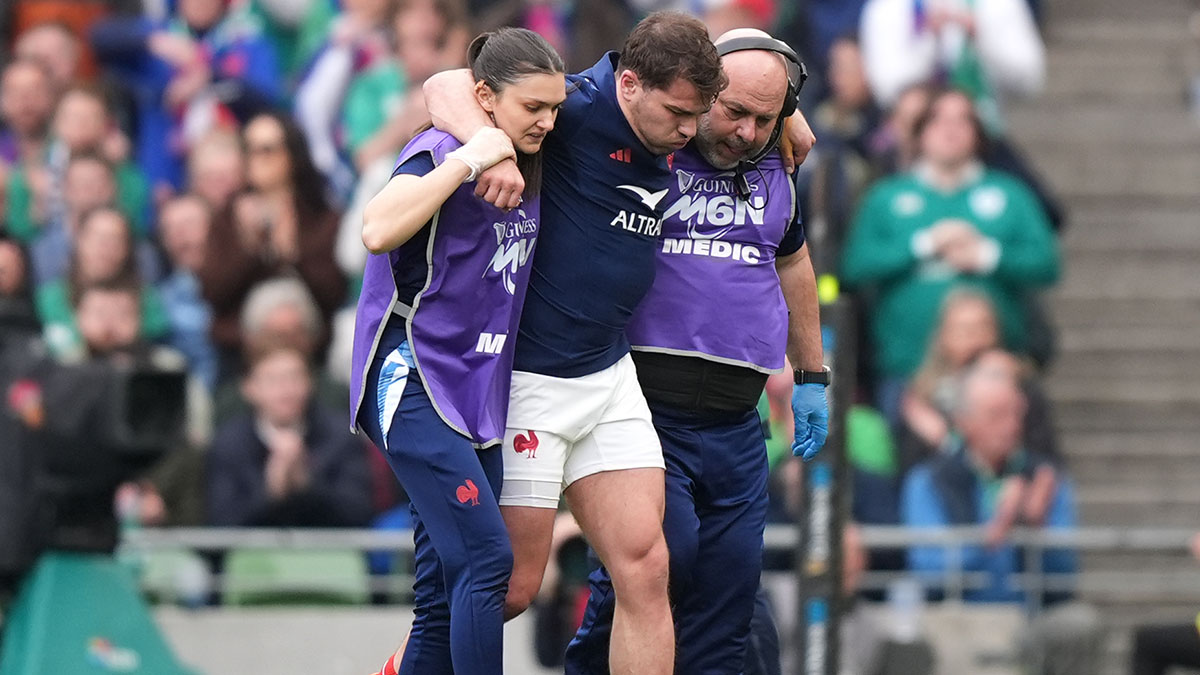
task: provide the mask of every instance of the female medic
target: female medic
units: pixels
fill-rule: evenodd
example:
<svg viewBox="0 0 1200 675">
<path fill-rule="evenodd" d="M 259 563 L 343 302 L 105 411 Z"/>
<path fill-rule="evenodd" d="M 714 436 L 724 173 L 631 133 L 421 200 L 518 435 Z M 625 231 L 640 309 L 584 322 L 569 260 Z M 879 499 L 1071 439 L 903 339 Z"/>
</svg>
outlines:
<svg viewBox="0 0 1200 675">
<path fill-rule="evenodd" d="M 497 502 L 502 472 L 500 443 L 504 436 L 514 344 L 539 225 L 539 150 L 566 95 L 562 61 L 549 44 L 527 29 L 504 29 L 478 36 L 468 48 L 468 63 L 476 81 L 473 95 L 495 122 L 464 144 L 433 128 L 420 133 L 403 149 L 390 183 L 366 206 L 362 239 L 371 252 L 357 309 L 351 384 L 353 426 L 363 430 L 382 451 L 412 502 L 416 551 L 415 614 L 407 645 L 383 669 L 404 674 L 501 673 L 504 600 L 512 564 L 511 549 Z M 514 157 L 527 185 L 519 208 L 506 213 L 474 194 L 480 171 Z"/>
</svg>

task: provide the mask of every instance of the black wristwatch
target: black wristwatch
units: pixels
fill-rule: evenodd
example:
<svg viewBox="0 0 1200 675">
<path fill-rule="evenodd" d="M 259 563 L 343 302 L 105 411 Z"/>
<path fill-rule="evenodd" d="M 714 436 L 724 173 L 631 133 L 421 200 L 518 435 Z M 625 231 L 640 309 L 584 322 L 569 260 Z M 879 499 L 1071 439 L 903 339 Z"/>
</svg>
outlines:
<svg viewBox="0 0 1200 675">
<path fill-rule="evenodd" d="M 798 369 L 794 369 L 794 381 L 796 385 L 809 384 L 819 384 L 827 386 L 831 383 L 831 371 L 830 367 L 826 365 L 819 371 L 809 371 Z"/>
</svg>

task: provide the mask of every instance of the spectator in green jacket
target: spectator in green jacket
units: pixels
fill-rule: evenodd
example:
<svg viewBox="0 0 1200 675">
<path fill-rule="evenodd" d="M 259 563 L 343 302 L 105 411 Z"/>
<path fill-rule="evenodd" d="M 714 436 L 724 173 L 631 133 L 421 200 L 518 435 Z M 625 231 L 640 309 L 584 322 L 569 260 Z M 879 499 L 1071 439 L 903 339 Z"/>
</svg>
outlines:
<svg viewBox="0 0 1200 675">
<path fill-rule="evenodd" d="M 460 0 L 406 1 L 396 2 L 390 21 L 392 54 L 358 75 L 351 81 L 342 112 L 342 124 L 345 143 L 358 171 L 364 171 L 374 160 L 384 157 L 391 161 L 421 125 L 429 120 L 420 86 L 427 77 L 441 70 L 461 66 L 469 37 L 465 11 Z"/>
<path fill-rule="evenodd" d="M 1009 175 L 986 168 L 980 160 L 985 133 L 969 96 L 951 89 L 934 95 L 915 127 L 920 155 L 913 169 L 875 184 L 864 198 L 849 234 L 842 258 L 842 279 L 848 286 L 869 287 L 875 292 L 870 317 L 877 404 L 891 422 L 897 419 L 900 396 L 907 381 L 920 364 L 945 295 L 958 284 L 976 287 L 990 298 L 995 307 L 1005 346 L 1019 353 L 1027 346 L 1026 295 L 1057 280 L 1059 273 L 1059 251 L 1046 216 L 1028 187 Z"/>
<path fill-rule="evenodd" d="M 83 216 L 100 207 L 118 208 L 127 224 L 132 222 L 128 213 L 117 205 L 117 182 L 115 169 L 109 161 L 97 153 L 81 152 L 70 157 L 63 173 L 61 207 L 58 214 L 43 227 L 38 228 L 29 247 L 35 283 L 42 284 L 60 279 L 66 274 Z M 148 239 L 135 237 L 134 252 L 141 278 L 146 281 L 155 281 L 161 272 L 161 263 L 157 253 Z"/>
<path fill-rule="evenodd" d="M 88 85 L 77 85 L 67 90 L 58 103 L 53 122 L 53 140 L 48 149 L 45 176 L 34 176 L 21 167 L 11 174 L 6 216 L 11 233 L 25 242 L 31 241 L 49 222 L 61 218 L 65 211 L 63 183 L 70 158 L 83 154 L 95 154 L 112 163 L 116 186 L 116 203 L 131 219 L 139 235 L 147 233 L 150 202 L 149 185 L 141 171 L 127 157 L 129 144 L 115 124 L 107 99 L 101 89 Z M 38 192 L 32 184 L 38 180 L 49 181 L 45 189 L 48 193 L 43 200 L 34 199 Z"/>
<path fill-rule="evenodd" d="M 141 288 L 140 305 L 140 336 L 149 342 L 165 338 L 169 328 L 167 317 L 158 294 L 153 287 L 142 283 L 137 266 L 133 236 L 127 218 L 114 207 L 100 207 L 87 213 L 80 223 L 66 278 L 39 284 L 35 291 L 35 305 L 43 326 L 47 344 L 52 354 L 63 360 L 79 359 L 87 354 L 87 346 L 80 331 L 75 310 L 85 287 L 100 283 L 120 283 Z"/>
<path fill-rule="evenodd" d="M 338 8 L 334 0 L 250 0 L 243 6 L 250 15 L 260 19 L 263 35 L 274 48 L 290 90 L 320 47 L 329 31 L 332 20 L 337 16 Z"/>
</svg>

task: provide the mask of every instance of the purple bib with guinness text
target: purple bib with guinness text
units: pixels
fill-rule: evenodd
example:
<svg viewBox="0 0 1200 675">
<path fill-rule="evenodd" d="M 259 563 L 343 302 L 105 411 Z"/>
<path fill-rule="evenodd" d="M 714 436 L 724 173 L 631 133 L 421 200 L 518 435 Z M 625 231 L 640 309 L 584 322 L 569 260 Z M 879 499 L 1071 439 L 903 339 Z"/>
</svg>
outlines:
<svg viewBox="0 0 1200 675">
<path fill-rule="evenodd" d="M 399 302 L 393 270 L 396 252 L 368 256 L 356 317 L 351 376 L 351 424 L 353 428 L 366 391 L 365 377 L 389 316 L 406 321 L 408 340 L 415 364 L 430 398 L 444 422 L 482 448 L 502 441 L 505 429 L 515 341 L 539 224 L 538 199 L 528 199 L 518 208 L 507 214 L 474 195 L 475 183 L 467 183 L 459 187 L 433 217 L 426 257 L 429 275 L 410 308 Z M 431 128 L 415 137 L 401 153 L 397 166 L 420 152 L 431 152 L 435 166 L 440 166 L 446 154 L 462 145 L 449 135 Z"/>
<path fill-rule="evenodd" d="M 752 190 L 748 201 L 739 200 L 734 188 L 734 171 L 714 169 L 690 145 L 674 154 L 672 169 L 673 179 L 667 197 L 654 284 L 636 311 L 626 331 L 633 350 L 692 356 L 769 373 L 782 371 L 787 338 L 787 311 L 775 266 L 776 250 L 793 219 L 795 204 L 794 187 L 777 154 L 771 154 L 746 175 Z"/>
</svg>

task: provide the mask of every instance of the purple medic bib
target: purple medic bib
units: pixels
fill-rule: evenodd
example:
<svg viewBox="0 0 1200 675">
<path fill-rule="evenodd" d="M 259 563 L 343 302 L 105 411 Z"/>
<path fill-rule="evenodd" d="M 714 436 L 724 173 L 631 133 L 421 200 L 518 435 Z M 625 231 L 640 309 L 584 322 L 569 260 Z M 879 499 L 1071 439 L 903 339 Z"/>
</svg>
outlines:
<svg viewBox="0 0 1200 675">
<path fill-rule="evenodd" d="M 505 428 L 515 341 L 539 224 L 539 203 L 535 197 L 507 214 L 474 195 L 475 183 L 461 185 L 433 216 L 427 252 L 428 276 L 410 308 L 399 302 L 392 269 L 396 252 L 369 256 L 357 309 L 351 375 L 351 424 L 353 429 L 365 392 L 364 379 L 390 314 L 406 319 L 408 343 L 424 386 L 439 415 L 449 426 L 482 448 L 502 441 Z M 446 154 L 462 145 L 449 135 L 432 129 L 417 135 L 401 153 L 397 166 L 420 152 L 431 152 L 435 166 L 442 164 Z"/>
<path fill-rule="evenodd" d="M 691 356 L 744 367 L 767 373 L 782 371 L 787 339 L 787 311 L 774 263 L 778 245 L 792 221 L 795 207 L 794 186 L 777 154 L 769 155 L 747 174 L 752 190 L 748 201 L 739 200 L 733 186 L 733 170 L 716 170 L 689 146 L 675 153 L 672 168 L 674 178 L 667 196 L 655 282 L 631 320 L 626 332 L 634 350 Z"/>
</svg>

